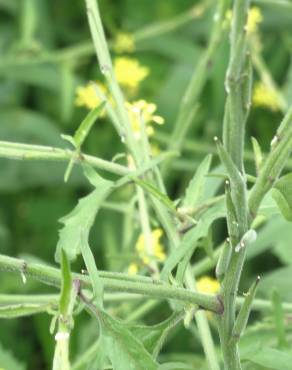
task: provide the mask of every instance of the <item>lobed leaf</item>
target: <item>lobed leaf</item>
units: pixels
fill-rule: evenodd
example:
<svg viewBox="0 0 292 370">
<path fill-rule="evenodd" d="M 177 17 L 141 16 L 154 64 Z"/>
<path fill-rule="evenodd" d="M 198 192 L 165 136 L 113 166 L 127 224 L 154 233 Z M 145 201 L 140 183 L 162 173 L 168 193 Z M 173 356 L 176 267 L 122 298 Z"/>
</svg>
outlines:
<svg viewBox="0 0 292 370">
<path fill-rule="evenodd" d="M 102 329 L 102 337 L 103 347 L 107 354 L 115 370 L 158 370 L 158 365 L 157 363 L 143 345 L 141 341 L 134 336 L 126 327 L 123 323 L 115 319 L 103 311 L 99 311 L 99 319 Z"/>
<path fill-rule="evenodd" d="M 101 205 L 101 204 L 109 194 L 113 187 L 113 183 L 104 179 L 96 174 L 96 178 L 98 178 L 98 184 L 96 181 L 95 185 L 96 189 L 85 197 L 80 199 L 76 207 L 67 215 L 60 220 L 65 226 L 60 230 L 55 257 L 56 261 L 59 262 L 61 250 L 63 248 L 67 255 L 70 261 L 74 260 L 80 252 L 80 247 L 82 242 L 82 238 L 88 239 L 90 230 Z"/>
<path fill-rule="evenodd" d="M 151 326 L 141 325 L 129 325 L 129 328 L 134 335 L 142 342 L 145 347 L 147 351 L 153 354 L 156 359 L 170 330 L 181 320 L 183 316 L 181 312 L 174 313 L 168 318 L 162 322 L 156 325 Z"/>
</svg>

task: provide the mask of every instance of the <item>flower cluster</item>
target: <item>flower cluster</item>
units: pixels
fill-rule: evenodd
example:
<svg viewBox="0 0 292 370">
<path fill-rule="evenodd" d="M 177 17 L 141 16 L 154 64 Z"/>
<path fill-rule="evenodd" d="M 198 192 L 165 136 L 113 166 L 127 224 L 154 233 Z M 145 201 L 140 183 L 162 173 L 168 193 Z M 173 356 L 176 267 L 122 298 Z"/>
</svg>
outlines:
<svg viewBox="0 0 292 370">
<path fill-rule="evenodd" d="M 146 243 L 144 234 L 140 234 L 137 240 L 135 248 L 138 256 L 139 261 L 131 263 L 128 268 L 128 273 L 132 275 L 136 274 L 139 269 L 139 265 L 146 266 L 150 264 L 153 259 L 159 262 L 163 262 L 166 257 L 163 246 L 160 241 L 163 234 L 162 229 L 158 228 L 151 231 L 151 243 L 152 255 L 149 255 L 146 250 Z"/>
<path fill-rule="evenodd" d="M 154 114 L 158 107 L 153 103 L 149 103 L 144 100 L 139 100 L 132 103 L 126 103 L 127 108 L 134 135 L 138 141 L 141 137 L 141 125 L 145 125 L 146 132 L 148 136 L 153 135 L 154 129 L 151 125 L 153 122 L 160 125 L 164 123 L 164 119 L 160 116 Z"/>
<path fill-rule="evenodd" d="M 141 65 L 137 59 L 122 56 L 115 58 L 113 66 L 117 81 L 127 94 L 127 93 L 131 96 L 136 92 L 139 85 L 149 74 L 149 68 Z M 146 102 L 147 101 L 141 99 L 141 100 L 126 103 L 126 106 L 133 131 L 135 139 L 139 140 L 142 136 L 141 132 L 144 124 L 146 133 L 149 136 L 153 135 L 154 129 L 151 123 L 164 124 L 164 119 L 160 116 L 155 114 L 157 107 L 155 104 Z M 90 83 L 84 86 L 79 86 L 76 90 L 76 97 L 75 104 L 80 107 L 83 106 L 90 110 L 96 108 L 102 102 L 103 97 L 112 102 L 112 99 L 105 85 L 104 85 L 99 82 L 94 83 L 96 84 Z M 130 48 L 130 39 L 126 37 L 126 34 L 120 34 L 120 43 L 128 44 L 128 51 Z"/>
<path fill-rule="evenodd" d="M 146 67 L 141 65 L 136 59 L 123 57 L 115 58 L 114 65 L 114 69 L 117 80 L 120 85 L 125 88 L 133 92 L 139 85 L 149 74 L 149 69 Z M 99 105 L 101 101 L 97 94 L 93 85 L 89 83 L 85 86 L 79 86 L 76 90 L 76 98 L 75 102 L 77 106 L 84 106 L 89 109 L 92 109 Z M 107 93 L 106 87 L 102 83 L 97 82 L 97 87 L 105 96 Z"/>
<path fill-rule="evenodd" d="M 278 95 L 276 91 L 262 82 L 257 82 L 254 87 L 252 100 L 254 106 L 259 107 L 267 108 L 273 111 L 277 111 L 280 108 Z"/>
<path fill-rule="evenodd" d="M 130 90 L 130 92 L 134 92 L 142 81 L 149 75 L 149 68 L 141 65 L 138 60 L 132 58 L 124 57 L 117 57 L 114 62 L 114 70 L 117 80 L 121 86 L 125 88 Z"/>
<path fill-rule="evenodd" d="M 95 87 L 93 83 L 89 83 L 86 85 L 77 87 L 76 92 L 76 97 L 75 102 L 76 106 L 83 106 L 90 110 L 91 110 L 97 107 L 101 103 L 101 99 L 98 95 L 96 90 L 97 87 L 103 95 L 106 95 L 107 91 L 104 85 L 98 82 L 96 82 L 96 89 Z"/>
</svg>

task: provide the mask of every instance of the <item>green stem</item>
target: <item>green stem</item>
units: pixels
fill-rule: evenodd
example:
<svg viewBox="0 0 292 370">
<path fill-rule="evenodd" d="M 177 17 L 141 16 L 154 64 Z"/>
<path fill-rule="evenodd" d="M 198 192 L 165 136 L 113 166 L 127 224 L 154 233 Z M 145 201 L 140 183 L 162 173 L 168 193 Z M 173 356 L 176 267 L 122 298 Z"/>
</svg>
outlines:
<svg viewBox="0 0 292 370">
<path fill-rule="evenodd" d="M 134 37 L 135 41 L 139 42 L 147 39 L 160 36 L 167 33 L 172 32 L 199 17 L 202 15 L 211 2 L 209 1 L 201 1 L 199 4 L 192 7 L 185 12 L 169 20 L 157 22 L 144 27 L 140 30 L 134 32 Z"/>
<path fill-rule="evenodd" d="M 175 123 L 173 132 L 168 143 L 168 148 L 172 148 L 179 151 L 182 147 L 191 124 L 198 109 L 198 101 L 204 86 L 206 82 L 212 67 L 213 59 L 218 47 L 224 36 L 224 25 L 226 14 L 230 1 L 228 0 L 219 0 L 214 17 L 214 23 L 208 46 L 198 62 L 185 93 L 182 99 L 177 119 Z M 165 173 L 171 163 L 169 161 L 164 164 L 163 169 Z"/>
<path fill-rule="evenodd" d="M 121 274 L 114 274 L 115 278 L 104 277 L 109 275 L 104 273 L 99 273 L 106 292 L 121 292 L 139 294 L 150 297 L 162 299 L 178 300 L 179 301 L 192 304 L 196 304 L 205 309 L 219 313 L 222 311 L 222 307 L 216 296 L 202 293 L 195 293 L 189 290 L 180 288 L 176 288 L 172 286 L 155 282 L 150 278 L 141 279 L 141 277 L 134 279 L 129 278 L 124 280 L 118 279 L 115 277 L 123 275 Z M 61 274 L 60 270 L 45 265 L 27 262 L 23 260 L 0 255 L 0 270 L 20 273 L 38 280 L 46 284 L 59 287 L 61 283 Z M 90 287 L 91 285 L 89 277 L 79 274 L 73 274 L 73 279 L 81 281 L 83 285 Z"/>
<path fill-rule="evenodd" d="M 232 341 L 232 332 L 235 322 L 237 292 L 246 253 L 246 248 L 242 248 L 239 253 L 235 251 L 235 246 L 240 240 L 248 228 L 248 212 L 246 198 L 246 188 L 243 159 L 245 123 L 249 106 L 244 105 L 244 77 L 249 79 L 250 75 L 244 76 L 244 71 L 247 61 L 246 51 L 247 47 L 245 24 L 246 25 L 248 12 L 249 0 L 235 0 L 233 5 L 232 22 L 232 26 L 230 36 L 230 57 L 226 77 L 225 85 L 227 93 L 223 130 L 223 136 L 224 148 L 219 146 L 220 151 L 219 154 L 230 176 L 231 193 L 231 197 L 235 207 L 238 224 L 238 231 L 236 237 L 236 241 L 233 237 L 232 253 L 230 263 L 221 287 L 221 296 L 224 308 L 224 313 L 219 319 L 219 331 L 222 351 L 224 360 L 225 370 L 241 370 L 240 359 L 237 342 Z M 233 218 L 234 212 L 230 209 L 227 213 L 227 223 L 229 226 L 234 222 Z"/>
<path fill-rule="evenodd" d="M 220 368 L 212 336 L 207 317 L 205 312 L 201 311 L 195 312 L 195 318 L 199 333 L 200 333 L 200 337 L 205 354 L 209 370 L 220 370 Z M 185 276 L 185 282 L 187 287 L 196 291 L 196 282 L 193 276 L 190 265 L 187 268 Z"/>
<path fill-rule="evenodd" d="M 59 295 L 57 294 L 32 294 L 34 295 L 26 294 L 0 294 L 0 306 L 10 305 L 35 304 L 45 305 L 43 306 L 50 305 L 57 306 Z M 104 301 L 107 303 L 118 303 L 133 301 L 140 301 L 146 298 L 146 297 L 140 294 L 113 292 L 106 292 L 104 295 Z M 259 299 L 254 299 L 252 303 L 252 311 L 258 311 L 264 313 L 272 313 L 274 308 L 271 300 Z M 292 303 L 286 302 L 282 302 L 282 307 L 284 312 L 291 313 L 292 311 Z M 236 302 L 236 306 L 238 310 L 241 307 L 244 301 L 245 297 L 237 297 Z M 152 303 L 158 305 L 160 301 L 155 299 Z"/>
<path fill-rule="evenodd" d="M 62 149 L 54 147 L 35 145 L 16 143 L 10 142 L 0 141 L 0 157 L 3 158 L 14 159 L 18 160 L 55 161 L 65 162 L 69 161 L 73 158 L 76 163 L 81 164 L 88 164 L 95 168 L 113 173 L 119 175 L 126 175 L 130 173 L 130 171 L 127 167 L 111 162 L 89 155 L 82 153 L 76 155 L 76 151 L 66 149 Z"/>
<path fill-rule="evenodd" d="M 104 32 L 98 6 L 96 0 L 86 0 L 87 11 L 89 24 L 92 37 L 95 49 L 101 72 L 105 77 L 112 97 L 116 105 L 116 111 L 124 130 L 124 137 L 122 137 L 136 162 L 138 165 L 140 157 L 138 144 L 134 137 L 130 120 L 125 105 L 125 100 L 122 92 L 118 84 L 114 73 L 111 59 Z"/>
<path fill-rule="evenodd" d="M 0 305 L 13 304 L 25 304 L 23 303 L 30 304 L 51 304 L 49 303 L 57 304 L 59 299 L 59 295 L 55 294 L 33 294 L 35 295 L 25 294 L 22 295 L 18 294 L 0 294 Z"/>
</svg>

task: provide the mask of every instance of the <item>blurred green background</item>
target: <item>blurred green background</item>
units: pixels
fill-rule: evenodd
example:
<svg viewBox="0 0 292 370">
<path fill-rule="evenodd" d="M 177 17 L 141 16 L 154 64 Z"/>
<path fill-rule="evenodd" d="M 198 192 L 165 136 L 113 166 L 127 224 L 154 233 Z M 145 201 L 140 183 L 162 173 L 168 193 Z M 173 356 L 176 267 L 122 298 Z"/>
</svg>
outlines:
<svg viewBox="0 0 292 370">
<path fill-rule="evenodd" d="M 0 0 L 0 140 L 68 147 L 59 134 L 73 134 L 87 112 L 85 108 L 75 106 L 75 89 L 91 80 L 101 79 L 90 38 L 84 1 L 78 0 Z M 173 127 L 181 99 L 199 58 L 206 47 L 213 20 L 215 1 L 210 4 L 200 17 L 184 22 L 179 26 L 178 16 L 187 13 L 197 2 L 193 0 L 104 0 L 99 2 L 107 37 L 112 43 L 120 32 L 145 34 L 150 25 L 157 24 L 158 30 L 155 34 L 143 37 L 136 43 L 134 52 L 129 55 L 150 69 L 150 74 L 141 84 L 133 99 L 143 98 L 158 105 L 158 114 L 165 118 L 165 124 L 157 129 L 151 141 L 162 150 Z M 54 263 L 54 254 L 60 226 L 58 219 L 69 212 L 80 197 L 88 193 L 89 188 L 81 172 L 76 166 L 67 185 L 62 181 L 67 163 L 36 163 L 0 159 L 0 253 L 12 256 L 24 256 L 28 259 Z M 200 108 L 189 133 L 180 158 L 175 160 L 167 184 L 170 197 L 175 200 L 179 197 L 203 157 L 214 150 L 212 139 L 214 135 L 220 136 L 225 99 L 224 79 L 228 56 L 228 37 L 226 36 L 216 53 L 208 80 L 200 98 Z M 258 294 L 266 297 L 274 284 L 286 301 L 292 301 L 292 291 L 288 284 L 292 271 L 292 227 L 276 215 L 264 225 L 245 269 L 242 289 L 246 288 L 255 274 L 265 274 Z M 17 360 L 10 369 L 50 369 L 54 345 L 53 337 L 49 332 L 50 319 L 48 315 L 38 315 L 34 317 L 0 322 L 0 356 L 10 361 Z M 264 17 L 259 30 L 262 46 L 261 54 L 271 74 L 288 103 L 292 101 L 292 6 L 281 6 L 265 0 L 256 3 L 261 9 Z M 104 208 L 99 216 L 91 237 L 99 268 L 125 271 L 129 261 L 119 258 L 119 241 L 123 238 L 122 215 Z M 84 152 L 109 160 L 124 149 L 108 119 L 102 118 L 94 127 L 84 145 Z M 283 112 L 254 107 L 251 112 L 247 127 L 247 142 L 248 158 L 252 159 L 250 136 L 255 136 L 266 152 Z M 197 364 L 201 369 L 202 353 L 199 341 L 195 342 L 189 333 L 180 329 L 180 343 L 170 340 L 164 353 L 183 353 L 192 365 Z M 30 281 L 23 286 L 21 277 L 1 272 L 0 293 L 48 292 L 52 290 Z M 75 355 L 82 352 L 95 333 L 94 323 L 82 315 L 75 324 L 72 347 Z M 146 317 L 146 322 L 155 323 L 166 316 L 168 311 L 160 305 Z M 223 224 L 219 224 L 216 230 L 215 240 L 220 241 L 225 237 L 226 230 Z M 174 21 L 173 29 L 163 33 L 159 32 L 170 19 Z M 127 202 L 129 198 L 128 189 L 117 196 L 117 201 Z M 255 174 L 254 163 L 250 159 L 246 162 L 248 173 Z M 116 311 L 122 316 L 132 307 L 125 304 Z M 83 266 L 78 261 L 74 267 L 78 270 Z M 214 157 L 213 165 L 218 164 L 218 159 Z M 259 74 L 255 72 L 255 80 L 259 79 Z"/>
</svg>

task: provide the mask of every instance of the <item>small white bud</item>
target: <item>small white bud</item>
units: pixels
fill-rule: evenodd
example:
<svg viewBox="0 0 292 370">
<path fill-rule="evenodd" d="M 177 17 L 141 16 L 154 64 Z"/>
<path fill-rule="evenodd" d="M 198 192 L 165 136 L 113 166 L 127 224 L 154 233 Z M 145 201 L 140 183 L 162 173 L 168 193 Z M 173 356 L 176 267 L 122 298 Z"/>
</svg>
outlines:
<svg viewBox="0 0 292 370">
<path fill-rule="evenodd" d="M 57 341 L 61 341 L 68 340 L 69 338 L 69 333 L 67 332 L 57 332 L 55 336 L 55 340 Z"/>
</svg>

